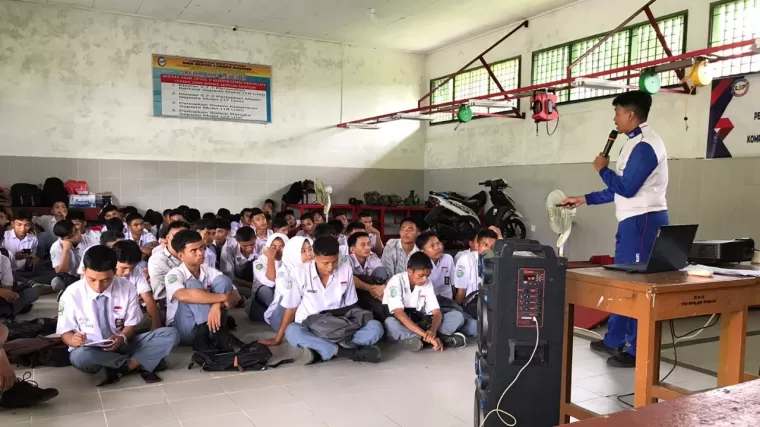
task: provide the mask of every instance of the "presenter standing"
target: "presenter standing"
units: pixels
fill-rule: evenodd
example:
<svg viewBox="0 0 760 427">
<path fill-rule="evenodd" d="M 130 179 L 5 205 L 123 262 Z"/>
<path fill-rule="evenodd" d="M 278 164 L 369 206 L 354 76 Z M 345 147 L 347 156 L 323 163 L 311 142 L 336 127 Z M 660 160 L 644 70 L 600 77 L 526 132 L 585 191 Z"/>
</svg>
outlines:
<svg viewBox="0 0 760 427">
<path fill-rule="evenodd" d="M 596 205 L 615 202 L 618 225 L 616 236 L 615 263 L 647 263 L 650 256 L 659 227 L 668 224 L 666 193 L 668 181 L 668 166 L 665 145 L 646 123 L 652 103 L 652 96 L 642 91 L 632 91 L 620 95 L 613 100 L 615 115 L 614 121 L 618 131 L 628 137 L 620 152 L 616 172 L 608 168 L 609 158 L 599 154 L 594 161 L 594 167 L 607 188 L 578 197 L 569 197 L 562 203 L 571 208 L 585 204 Z M 637 320 L 623 316 L 612 314 L 608 322 L 608 330 L 603 340 L 591 341 L 592 350 L 610 355 L 606 363 L 616 367 L 635 367 Z"/>
</svg>

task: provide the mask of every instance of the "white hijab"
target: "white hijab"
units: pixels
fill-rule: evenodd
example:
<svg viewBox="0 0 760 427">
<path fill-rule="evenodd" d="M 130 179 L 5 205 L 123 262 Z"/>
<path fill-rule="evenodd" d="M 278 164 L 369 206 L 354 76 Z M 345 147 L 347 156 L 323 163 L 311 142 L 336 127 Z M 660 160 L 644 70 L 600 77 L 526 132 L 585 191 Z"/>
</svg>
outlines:
<svg viewBox="0 0 760 427">
<path fill-rule="evenodd" d="M 267 248 L 271 246 L 273 242 L 277 239 L 281 239 L 286 246 L 290 238 L 285 235 L 281 233 L 273 233 L 268 237 L 266 242 L 263 248 Z M 268 259 L 266 255 L 262 253 L 262 255 L 258 259 L 259 263 L 260 261 L 265 267 Z M 281 261 L 275 260 L 275 265 L 278 269 L 281 264 Z"/>
<path fill-rule="evenodd" d="M 311 239 L 300 236 L 296 236 L 288 240 L 283 250 L 282 265 L 290 272 L 303 266 L 301 252 L 304 244 L 307 240 L 311 245 Z"/>
</svg>

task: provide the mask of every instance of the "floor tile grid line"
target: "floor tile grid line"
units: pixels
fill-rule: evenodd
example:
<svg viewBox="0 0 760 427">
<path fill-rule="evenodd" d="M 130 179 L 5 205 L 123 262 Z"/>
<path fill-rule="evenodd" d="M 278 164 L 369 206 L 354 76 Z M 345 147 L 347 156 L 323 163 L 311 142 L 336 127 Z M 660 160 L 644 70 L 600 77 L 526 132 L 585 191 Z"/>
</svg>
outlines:
<svg viewBox="0 0 760 427">
<path fill-rule="evenodd" d="M 310 408 L 308 404 L 302 401 L 300 402 L 319 419 L 323 422 L 329 427 L 329 424 L 316 414 L 312 408 Z M 399 427 L 403 427 L 394 420 L 391 418 L 386 414 L 380 411 L 378 411 L 379 413 L 391 422 Z"/>
<path fill-rule="evenodd" d="M 100 401 L 102 413 L 106 427 L 108 427 L 108 423 L 106 415 L 104 408 L 103 401 L 101 393 L 101 388 L 99 387 L 97 387 L 98 396 Z"/>
<path fill-rule="evenodd" d="M 160 386 L 158 386 L 164 396 L 164 401 L 169 407 L 174 415 L 175 418 L 181 427 L 184 427 L 184 425 L 180 419 L 175 409 L 171 404 L 168 399 L 168 397 L 165 392 L 163 388 Z"/>
</svg>

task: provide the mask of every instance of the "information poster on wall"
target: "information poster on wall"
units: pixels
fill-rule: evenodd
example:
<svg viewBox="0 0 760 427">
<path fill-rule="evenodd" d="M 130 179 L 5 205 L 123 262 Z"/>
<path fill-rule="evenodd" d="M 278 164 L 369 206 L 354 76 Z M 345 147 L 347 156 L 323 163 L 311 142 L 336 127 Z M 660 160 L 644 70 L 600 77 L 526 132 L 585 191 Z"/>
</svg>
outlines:
<svg viewBox="0 0 760 427">
<path fill-rule="evenodd" d="M 760 75 L 739 76 L 721 79 L 713 82 L 712 89 L 706 158 L 753 157 L 760 157 Z"/>
<path fill-rule="evenodd" d="M 152 58 L 153 86 L 153 116 L 234 121 L 259 122 L 271 122 L 271 67 L 259 65 L 154 54 Z"/>
</svg>

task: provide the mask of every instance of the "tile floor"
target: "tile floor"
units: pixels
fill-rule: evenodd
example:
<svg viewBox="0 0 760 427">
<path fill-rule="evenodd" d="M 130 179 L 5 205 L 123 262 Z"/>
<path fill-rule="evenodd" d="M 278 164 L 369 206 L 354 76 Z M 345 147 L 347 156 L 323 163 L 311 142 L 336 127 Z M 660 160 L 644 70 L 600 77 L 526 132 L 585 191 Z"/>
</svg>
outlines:
<svg viewBox="0 0 760 427">
<path fill-rule="evenodd" d="M 429 351 L 409 353 L 393 346 L 384 346 L 384 361 L 376 365 L 337 360 L 307 367 L 296 363 L 268 371 L 248 373 L 206 373 L 188 369 L 190 349 L 178 348 L 169 358 L 170 370 L 162 373 L 163 383 L 148 386 L 138 377 L 127 377 L 117 384 L 100 389 L 95 386 L 96 380 L 71 368 L 39 368 L 32 371 L 34 380 L 44 387 L 57 387 L 61 393 L 56 399 L 38 407 L 13 411 L 0 411 L 0 427 L 194 427 L 198 426 L 251 427 L 417 427 L 421 426 L 466 427 L 472 424 L 473 368 L 474 341 L 465 348 L 435 354 Z M 572 400 L 593 411 L 606 414 L 627 409 L 615 397 L 632 391 L 633 370 L 607 367 L 604 358 L 590 351 L 586 340 L 575 338 Z M 714 387 L 716 378 L 678 367 L 668 381 L 692 391 Z M 245 340 L 271 335 L 271 331 L 242 320 L 242 313 L 237 313 L 241 325 L 238 335 Z M 415 400 L 396 398 L 390 406 L 387 398 L 414 389 L 428 389 L 428 394 Z M 33 316 L 55 315 L 55 301 L 46 299 L 37 304 Z M 274 349 L 275 359 L 296 355 L 300 352 L 285 344 Z M 672 367 L 663 363 L 663 375 Z"/>
</svg>

